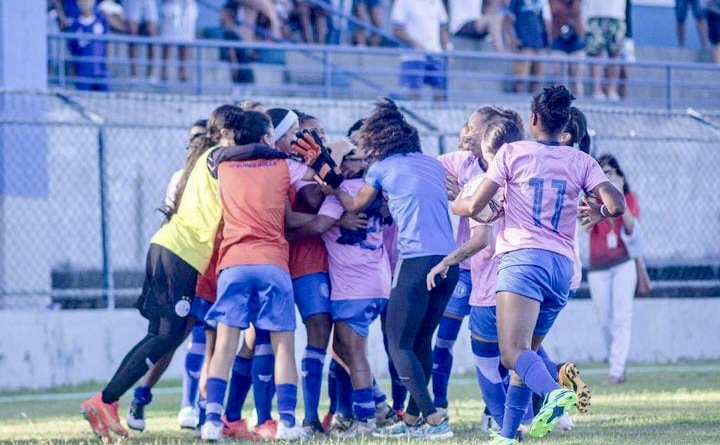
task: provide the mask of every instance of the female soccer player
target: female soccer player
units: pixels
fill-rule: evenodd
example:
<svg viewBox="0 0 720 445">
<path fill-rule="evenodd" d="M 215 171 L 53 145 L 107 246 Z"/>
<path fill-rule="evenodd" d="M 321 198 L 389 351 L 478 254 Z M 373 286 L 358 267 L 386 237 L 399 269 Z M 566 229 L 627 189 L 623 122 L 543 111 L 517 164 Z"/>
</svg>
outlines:
<svg viewBox="0 0 720 445">
<path fill-rule="evenodd" d="M 234 145 L 233 137 L 243 110 L 233 106 L 225 105 L 216 109 L 209 120 L 207 138 L 217 147 L 208 149 L 193 160 L 189 160 L 185 170 L 179 182 L 176 206 L 167 213 L 168 222 L 161 227 L 152 239 L 147 258 L 146 278 L 138 304 L 141 312 L 149 321 L 148 333 L 125 357 L 112 379 L 103 390 L 81 404 L 81 408 L 96 435 L 112 440 L 111 432 L 128 437 L 128 432 L 120 423 L 117 412 L 120 397 L 166 354 L 174 350 L 183 340 L 191 324 L 188 319 L 195 290 L 197 275 L 205 271 L 212 255 L 216 232 L 222 216 L 222 209 L 217 191 L 217 182 L 211 175 L 207 166 L 207 157 L 220 146 Z"/>
<path fill-rule="evenodd" d="M 274 148 L 275 138 L 272 124 L 265 113 L 245 111 L 240 119 L 240 134 L 236 139 L 238 146 L 220 153 L 211 160 L 218 182 L 224 217 L 223 236 L 218 264 L 218 298 L 205 319 L 218 322 L 216 348 L 210 364 L 207 388 L 207 417 L 201 431 L 201 438 L 212 441 L 220 439 L 222 430 L 221 413 L 227 384 L 226 380 L 237 351 L 240 332 L 252 323 L 259 329 L 270 331 L 275 361 L 275 372 L 280 418 L 275 435 L 275 439 L 296 440 L 303 436 L 302 429 L 295 422 L 295 410 L 297 399 L 297 375 L 294 356 L 294 340 L 295 318 L 292 287 L 288 266 L 289 250 L 285 235 L 287 211 L 287 196 L 292 187 L 301 180 L 311 180 L 315 172 L 303 165 L 287 158 L 285 154 Z"/>
<path fill-rule="evenodd" d="M 427 288 L 432 289 L 435 285 L 436 277 L 445 275 L 451 266 L 469 259 L 472 279 L 472 291 L 469 297 L 471 341 L 478 381 L 485 404 L 497 425 L 502 425 L 505 408 L 505 389 L 500 371 L 500 351 L 497 338 L 495 282 L 497 273 L 497 262 L 494 258 L 495 239 L 502 224 L 501 221 L 486 224 L 470 219 L 469 223 L 473 235 L 433 268 L 427 275 Z M 489 164 L 503 144 L 517 141 L 522 138 L 522 131 L 512 120 L 497 118 L 487 125 L 481 143 L 484 161 Z"/>
<path fill-rule="evenodd" d="M 390 212 L 398 227 L 400 259 L 388 306 L 385 325 L 392 359 L 411 396 L 403 421 L 377 432 L 382 436 L 406 435 L 414 424 L 413 433 L 416 437 L 439 438 L 452 437 L 446 410 L 437 410 L 427 388 L 432 369 L 432 337 L 458 279 L 458 267 L 453 267 L 431 292 L 426 289 L 425 278 L 432 266 L 455 248 L 450 221 L 447 212 L 447 195 L 444 170 L 437 160 L 422 154 L 417 130 L 407 122 L 395 104 L 388 99 L 377 103 L 374 111 L 365 121 L 361 129 L 360 148 L 374 163 L 368 170 L 362 187 L 354 197 L 341 190 L 336 192 L 345 209 L 351 212 L 359 212 L 370 206 L 381 192 L 387 193 Z"/>
<path fill-rule="evenodd" d="M 472 216 L 487 206 L 500 187 L 505 187 L 505 222 L 496 242 L 496 256 L 500 257 L 497 280 L 497 322 L 502 364 L 513 372 L 507 394 L 507 406 L 523 407 L 505 415 L 502 434 L 492 439 L 495 444 L 513 443 L 514 437 L 532 393 L 536 392 L 545 398 L 544 405 L 533 421 L 530 432 L 534 436 L 542 436 L 550 432 L 563 411 L 577 402 L 577 396 L 572 390 L 560 388 L 535 351 L 567 300 L 573 269 L 573 244 L 578 196 L 583 189 L 599 196 L 605 204 L 598 206 L 589 204 L 581 209 L 582 218 L 595 222 L 601 218 L 619 216 L 625 211 L 625 199 L 604 176 L 600 167 L 591 157 L 578 150 L 560 145 L 560 137 L 568 121 L 573 97 L 563 86 L 552 86 L 535 96 L 531 105 L 530 130 L 537 142 L 523 141 L 503 146 L 493 160 L 484 179 L 472 196 L 452 203 L 453 212 L 461 216 Z"/>
</svg>

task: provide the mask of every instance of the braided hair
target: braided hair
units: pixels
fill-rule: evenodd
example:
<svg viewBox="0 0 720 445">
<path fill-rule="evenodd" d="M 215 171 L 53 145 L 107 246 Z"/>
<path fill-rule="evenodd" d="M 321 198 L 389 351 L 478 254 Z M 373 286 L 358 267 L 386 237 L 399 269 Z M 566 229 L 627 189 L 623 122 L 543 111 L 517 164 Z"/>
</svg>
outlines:
<svg viewBox="0 0 720 445">
<path fill-rule="evenodd" d="M 531 112 L 537 116 L 545 129 L 551 134 L 556 134 L 564 130 L 570 118 L 570 108 L 575 97 L 562 84 L 543 88 L 543 91 L 535 96 L 531 104 Z"/>
</svg>

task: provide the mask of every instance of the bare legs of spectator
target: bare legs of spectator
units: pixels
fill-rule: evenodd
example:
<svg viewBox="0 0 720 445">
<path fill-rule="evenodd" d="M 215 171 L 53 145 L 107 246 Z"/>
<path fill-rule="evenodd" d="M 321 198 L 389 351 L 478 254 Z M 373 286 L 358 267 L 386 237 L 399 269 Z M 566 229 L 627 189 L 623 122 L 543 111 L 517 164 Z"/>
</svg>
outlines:
<svg viewBox="0 0 720 445">
<path fill-rule="evenodd" d="M 495 52 L 504 52 L 503 29 L 503 20 L 501 15 L 485 15 L 474 22 L 475 31 L 479 35 L 486 33 L 490 36 Z"/>
<path fill-rule="evenodd" d="M 708 46 L 707 28 L 706 23 L 704 19 L 696 19 L 697 28 L 703 49 L 706 49 Z M 685 48 L 686 42 L 686 32 L 685 21 L 677 21 L 677 32 L 679 45 L 681 48 Z"/>
<path fill-rule="evenodd" d="M 325 44 L 327 35 L 327 16 L 324 10 L 317 8 L 306 2 L 299 2 L 297 5 L 297 10 L 302 31 L 303 39 L 306 43 L 312 43 L 316 42 L 320 44 Z M 315 32 L 317 40 L 314 39 L 313 30 L 313 23 L 315 27 Z"/>
<path fill-rule="evenodd" d="M 713 46 L 712 55 L 712 59 L 715 64 L 720 64 L 720 44 L 716 44 Z"/>
<path fill-rule="evenodd" d="M 313 37 L 311 17 L 311 5 L 305 2 L 298 2 L 296 6 L 299 20 L 301 27 L 302 36 L 305 43 L 313 43 Z"/>
<path fill-rule="evenodd" d="M 554 66 L 554 74 L 558 83 L 566 83 L 571 86 L 571 91 L 575 97 L 580 98 L 584 96 L 583 73 L 583 64 L 567 63 L 561 63 Z M 552 56 L 555 57 L 561 57 L 568 56 L 580 59 L 584 57 L 584 51 L 579 51 L 568 54 L 564 52 L 557 51 L 553 51 Z M 568 77 L 566 80 L 564 70 L 567 70 Z"/>
<path fill-rule="evenodd" d="M 601 65 L 592 65 L 593 91 L 593 97 L 598 100 L 604 100 L 605 98 L 614 101 L 619 99 L 618 86 L 617 84 L 618 80 L 620 67 L 617 65 L 613 65 L 605 67 Z M 603 89 L 603 85 L 607 94 L 607 97 Z"/>
<path fill-rule="evenodd" d="M 359 20 L 370 23 L 377 28 L 381 28 L 382 24 L 382 10 L 375 6 L 368 11 L 365 4 L 358 4 L 356 7 L 356 14 Z M 382 39 L 380 35 L 374 33 L 370 33 L 370 37 L 366 41 L 366 30 L 361 27 L 356 27 L 355 39 L 357 46 L 364 46 L 367 44 L 370 46 L 380 46 L 381 40 Z"/>
<path fill-rule="evenodd" d="M 131 77 L 137 77 L 137 67 L 133 62 L 137 56 L 137 44 L 131 44 L 128 45 L 128 53 L 130 60 L 130 73 Z M 152 76 L 153 69 L 154 49 L 154 45 L 148 45 L 147 56 L 148 61 L 146 65 L 146 72 L 145 74 L 148 78 Z M 154 37 L 157 33 L 157 28 L 156 23 L 152 22 L 144 22 L 145 34 L 149 37 Z M 140 24 L 132 22 L 128 22 L 128 30 L 131 36 L 136 37 L 139 35 L 140 28 Z"/>
<path fill-rule="evenodd" d="M 525 83 L 527 82 L 529 86 L 529 91 L 534 93 L 539 90 L 539 80 L 542 75 L 542 63 L 535 61 L 521 61 L 515 63 L 514 71 L 515 79 L 512 89 L 517 93 L 525 91 Z M 539 55 L 537 50 L 525 48 L 519 51 L 520 54 L 527 55 Z M 532 80 L 528 80 L 528 75 L 532 76 Z"/>
<path fill-rule="evenodd" d="M 186 69 L 186 63 L 189 58 L 190 50 L 189 46 L 178 46 L 178 66 L 177 70 L 178 76 L 178 80 L 185 83 L 188 79 Z M 163 62 L 161 70 L 161 80 L 164 82 L 168 80 L 168 61 L 170 57 L 171 47 L 170 45 L 163 45 L 162 50 L 162 56 Z"/>
</svg>

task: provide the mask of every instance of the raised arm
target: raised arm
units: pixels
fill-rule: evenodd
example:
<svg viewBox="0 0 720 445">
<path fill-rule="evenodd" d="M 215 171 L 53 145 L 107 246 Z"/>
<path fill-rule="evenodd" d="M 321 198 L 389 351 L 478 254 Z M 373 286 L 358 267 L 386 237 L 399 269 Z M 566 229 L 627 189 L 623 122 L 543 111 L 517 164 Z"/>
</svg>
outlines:
<svg viewBox="0 0 720 445">
<path fill-rule="evenodd" d="M 473 229 L 471 238 L 433 267 L 426 277 L 427 290 L 432 290 L 435 286 L 435 279 L 438 274 L 444 279 L 447 275 L 448 271 L 451 266 L 458 264 L 474 255 L 489 245 L 492 232 L 492 227 L 489 225 L 479 225 Z"/>
<path fill-rule="evenodd" d="M 470 197 L 457 199 L 451 204 L 451 210 L 456 215 L 469 217 L 474 215 L 487 206 L 491 199 L 494 197 L 500 186 L 496 183 L 488 179 L 483 179 L 474 194 Z"/>
<path fill-rule="evenodd" d="M 334 193 L 348 212 L 359 213 L 366 209 L 375 199 L 378 193 L 378 190 L 368 184 L 364 184 L 357 195 L 352 196 L 340 189 L 336 189 Z"/>
</svg>

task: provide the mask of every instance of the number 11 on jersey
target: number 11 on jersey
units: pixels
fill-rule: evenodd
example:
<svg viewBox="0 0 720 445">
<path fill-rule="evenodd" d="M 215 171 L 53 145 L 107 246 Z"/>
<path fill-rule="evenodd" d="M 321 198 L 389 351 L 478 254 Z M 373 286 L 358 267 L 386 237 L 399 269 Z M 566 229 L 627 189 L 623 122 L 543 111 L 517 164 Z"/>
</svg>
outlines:
<svg viewBox="0 0 720 445">
<path fill-rule="evenodd" d="M 556 189 L 556 199 L 553 213 L 550 221 L 553 231 L 558 232 L 564 197 L 566 192 L 567 180 L 551 179 L 551 187 Z M 534 224 L 538 227 L 543 227 L 541 219 L 542 208 L 545 179 L 541 178 L 531 178 L 528 183 L 534 189 L 533 200 L 533 216 Z"/>
</svg>

